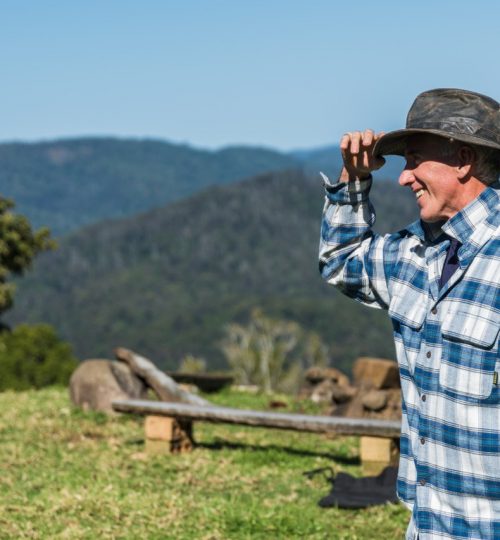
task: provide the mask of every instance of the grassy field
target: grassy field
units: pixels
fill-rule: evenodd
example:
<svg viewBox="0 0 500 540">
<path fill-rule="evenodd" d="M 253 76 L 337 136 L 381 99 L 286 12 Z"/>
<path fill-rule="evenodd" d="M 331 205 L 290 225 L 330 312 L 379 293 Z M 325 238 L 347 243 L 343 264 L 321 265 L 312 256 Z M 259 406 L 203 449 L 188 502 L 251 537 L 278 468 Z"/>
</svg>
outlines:
<svg viewBox="0 0 500 540">
<path fill-rule="evenodd" d="M 317 501 L 329 491 L 329 484 L 320 476 L 308 480 L 301 473 L 318 467 L 331 466 L 334 470 L 360 474 L 357 438 L 329 438 L 319 435 L 221 425 L 195 423 L 196 450 L 184 455 L 149 455 L 144 452 L 142 419 L 128 416 L 109 418 L 99 413 L 84 413 L 71 406 L 65 389 L 51 388 L 40 391 L 0 393 L 0 539 L 45 538 L 82 539 L 299 539 L 401 539 L 410 515 L 401 505 L 389 505 L 358 511 L 318 508 Z M 265 408 L 270 398 L 227 391 L 208 398 L 220 404 L 242 407 Z M 288 411 L 300 411 L 305 404 L 290 401 Z"/>
</svg>

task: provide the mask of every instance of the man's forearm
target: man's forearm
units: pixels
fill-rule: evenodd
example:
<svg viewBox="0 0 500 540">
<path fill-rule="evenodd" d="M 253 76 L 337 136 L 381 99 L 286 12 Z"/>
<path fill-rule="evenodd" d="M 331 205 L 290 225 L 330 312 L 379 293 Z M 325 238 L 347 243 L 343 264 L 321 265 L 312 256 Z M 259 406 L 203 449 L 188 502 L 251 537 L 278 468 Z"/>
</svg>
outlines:
<svg viewBox="0 0 500 540">
<path fill-rule="evenodd" d="M 352 179 L 348 182 L 339 181 L 333 184 L 323 175 L 325 190 L 325 202 L 321 232 L 319 260 L 320 260 L 320 271 L 324 279 L 347 295 L 369 306 L 387 309 L 389 302 L 389 294 L 384 262 L 397 258 L 397 242 L 392 241 L 391 237 L 382 237 L 373 233 L 372 228 L 375 221 L 375 212 L 369 200 L 369 193 L 372 181 L 371 177 L 363 179 Z"/>
<path fill-rule="evenodd" d="M 360 180 L 342 181 L 342 175 L 337 183 L 331 183 L 327 177 L 323 175 L 325 198 L 321 231 L 319 260 L 322 277 L 332 284 L 342 288 L 341 277 L 338 272 L 344 265 L 348 257 L 356 251 L 371 228 L 375 219 L 374 213 L 370 207 L 368 196 L 371 185 L 371 178 Z"/>
</svg>

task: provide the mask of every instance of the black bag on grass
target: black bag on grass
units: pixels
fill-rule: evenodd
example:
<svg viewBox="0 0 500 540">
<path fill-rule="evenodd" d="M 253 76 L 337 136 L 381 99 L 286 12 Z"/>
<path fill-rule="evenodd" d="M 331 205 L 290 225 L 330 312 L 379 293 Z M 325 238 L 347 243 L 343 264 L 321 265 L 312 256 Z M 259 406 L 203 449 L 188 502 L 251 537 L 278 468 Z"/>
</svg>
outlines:
<svg viewBox="0 0 500 540">
<path fill-rule="evenodd" d="M 317 504 L 321 507 L 337 507 L 347 509 L 356 509 L 388 503 L 394 503 L 398 501 L 396 490 L 398 468 L 391 466 L 385 468 L 378 476 L 357 478 L 347 473 L 340 472 L 334 477 L 332 468 L 318 469 L 304 474 L 309 477 L 329 469 L 331 473 L 326 479 L 332 483 L 332 489 L 329 494 L 321 499 Z"/>
</svg>

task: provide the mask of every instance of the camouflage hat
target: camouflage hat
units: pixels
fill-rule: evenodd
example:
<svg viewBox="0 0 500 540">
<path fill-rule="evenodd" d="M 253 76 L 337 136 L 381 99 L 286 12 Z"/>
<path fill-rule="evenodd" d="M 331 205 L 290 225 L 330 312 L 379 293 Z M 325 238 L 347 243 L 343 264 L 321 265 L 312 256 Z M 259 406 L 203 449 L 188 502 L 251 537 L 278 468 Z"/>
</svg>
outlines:
<svg viewBox="0 0 500 540">
<path fill-rule="evenodd" d="M 421 133 L 432 134 L 472 144 L 500 150 L 500 104 L 493 99 L 484 95 L 466 90 L 454 89 L 434 89 L 419 94 L 410 109 L 407 117 L 406 128 L 385 134 L 376 143 L 373 151 L 374 155 L 403 155 L 406 147 L 407 138 L 412 135 Z"/>
</svg>

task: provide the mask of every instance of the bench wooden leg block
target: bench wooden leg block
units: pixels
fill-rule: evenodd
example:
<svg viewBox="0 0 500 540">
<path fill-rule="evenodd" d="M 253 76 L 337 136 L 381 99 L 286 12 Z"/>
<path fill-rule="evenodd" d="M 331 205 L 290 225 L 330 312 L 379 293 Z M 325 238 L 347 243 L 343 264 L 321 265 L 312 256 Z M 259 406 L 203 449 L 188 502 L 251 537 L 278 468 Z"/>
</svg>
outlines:
<svg viewBox="0 0 500 540">
<path fill-rule="evenodd" d="M 363 475 L 368 476 L 378 475 L 385 467 L 398 464 L 399 458 L 399 447 L 397 439 L 363 436 L 360 440 L 360 453 Z"/>
<path fill-rule="evenodd" d="M 151 416 L 145 416 L 145 435 L 146 451 L 150 453 L 178 453 L 191 451 L 193 447 L 192 422 L 188 421 L 178 420 L 174 418 L 161 416 Z"/>
</svg>

